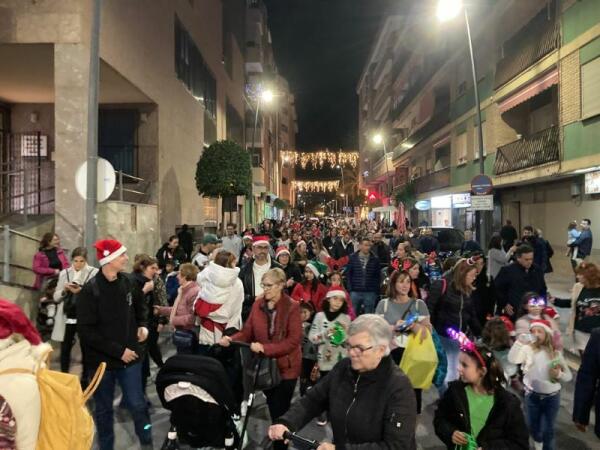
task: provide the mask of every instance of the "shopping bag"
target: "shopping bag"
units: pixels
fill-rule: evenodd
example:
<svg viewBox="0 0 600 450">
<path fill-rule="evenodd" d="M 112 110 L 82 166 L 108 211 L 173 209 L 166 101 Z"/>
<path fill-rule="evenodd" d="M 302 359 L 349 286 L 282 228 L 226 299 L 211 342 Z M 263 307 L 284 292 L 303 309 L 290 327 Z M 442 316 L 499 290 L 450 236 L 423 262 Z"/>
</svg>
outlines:
<svg viewBox="0 0 600 450">
<path fill-rule="evenodd" d="M 408 377 L 414 389 L 428 389 L 432 384 L 432 380 L 438 364 L 438 358 L 431 334 L 429 332 L 426 338 L 421 343 L 419 334 L 410 333 L 407 344 L 400 363 L 400 368 Z"/>
<path fill-rule="evenodd" d="M 443 386 L 447 372 L 447 368 L 448 364 L 446 353 L 442 345 L 441 340 L 434 328 L 431 334 L 438 358 L 438 362 L 436 370 L 432 381 L 435 386 L 439 388 Z"/>
</svg>

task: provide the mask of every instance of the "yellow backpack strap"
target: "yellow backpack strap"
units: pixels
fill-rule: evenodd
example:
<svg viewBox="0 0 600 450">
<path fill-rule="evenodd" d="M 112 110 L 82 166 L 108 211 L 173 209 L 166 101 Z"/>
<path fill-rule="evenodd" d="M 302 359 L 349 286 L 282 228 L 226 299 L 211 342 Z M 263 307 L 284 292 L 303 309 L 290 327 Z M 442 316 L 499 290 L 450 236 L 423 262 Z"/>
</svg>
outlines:
<svg viewBox="0 0 600 450">
<path fill-rule="evenodd" d="M 43 364 L 45 363 L 47 368 L 51 367 L 50 366 L 50 356 L 53 351 L 51 347 L 44 350 L 35 366 L 34 373 L 37 373 Z"/>
<path fill-rule="evenodd" d="M 101 362 L 96 371 L 92 379 L 83 394 L 83 403 L 85 404 L 91 397 L 97 389 L 104 375 L 106 368 L 106 362 Z"/>
</svg>

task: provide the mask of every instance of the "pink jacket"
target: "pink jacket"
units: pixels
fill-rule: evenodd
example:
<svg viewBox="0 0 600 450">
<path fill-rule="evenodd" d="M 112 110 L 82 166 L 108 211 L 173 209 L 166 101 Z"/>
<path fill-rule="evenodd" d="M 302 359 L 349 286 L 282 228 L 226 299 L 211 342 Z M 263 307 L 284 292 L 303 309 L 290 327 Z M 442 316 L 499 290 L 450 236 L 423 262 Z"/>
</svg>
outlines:
<svg viewBox="0 0 600 450">
<path fill-rule="evenodd" d="M 35 289 L 39 289 L 41 288 L 46 277 L 58 276 L 54 269 L 50 268 L 48 258 L 43 251 L 39 251 L 34 255 L 32 269 L 36 276 L 36 278 L 33 287 Z M 62 248 L 57 248 L 57 255 L 62 264 L 61 270 L 69 267 L 70 265 Z"/>
<path fill-rule="evenodd" d="M 192 329 L 194 326 L 196 317 L 194 313 L 194 303 L 198 295 L 200 288 L 196 282 L 191 282 L 182 288 L 182 297 L 180 300 L 171 325 L 178 329 Z M 161 307 L 159 310 L 159 315 L 168 317 L 171 313 L 172 307 Z"/>
</svg>

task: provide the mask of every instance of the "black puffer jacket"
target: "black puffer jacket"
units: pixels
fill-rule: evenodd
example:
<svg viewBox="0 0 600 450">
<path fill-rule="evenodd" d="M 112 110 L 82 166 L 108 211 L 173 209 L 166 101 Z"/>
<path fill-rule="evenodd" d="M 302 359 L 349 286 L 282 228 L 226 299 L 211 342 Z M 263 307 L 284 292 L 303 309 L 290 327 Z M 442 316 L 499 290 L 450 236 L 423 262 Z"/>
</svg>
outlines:
<svg viewBox="0 0 600 450">
<path fill-rule="evenodd" d="M 416 421 L 416 402 L 413 390 L 408 379 L 388 356 L 383 358 L 376 370 L 360 374 L 351 369 L 350 359 L 346 358 L 338 363 L 329 374 L 325 377 L 302 398 L 291 406 L 290 410 L 275 422 L 285 424 L 291 431 L 299 430 L 324 411 L 328 411 L 333 431 L 333 440 L 337 450 L 375 450 L 384 449 L 411 450 L 416 449 L 415 433 Z"/>
<path fill-rule="evenodd" d="M 431 317 L 431 322 L 439 335 L 447 337 L 447 329 L 451 328 L 465 332 L 469 331 L 476 336 L 480 336 L 482 328 L 477 316 L 471 296 L 462 293 L 456 289 L 453 283 L 446 279 L 437 281 L 431 284 L 429 296 L 427 302 Z"/>
<path fill-rule="evenodd" d="M 477 438 L 478 446 L 484 450 L 510 450 L 529 449 L 529 433 L 518 398 L 504 389 L 500 389 L 495 392 L 494 403 L 487 420 Z M 449 388 L 441 399 L 435 412 L 434 419 L 434 427 L 436 435 L 444 442 L 448 449 L 454 450 L 456 445 L 452 443 L 452 435 L 455 431 L 470 432 L 471 428 L 468 405 L 468 401 L 464 382 L 456 381 L 449 384 Z"/>
<path fill-rule="evenodd" d="M 245 322 L 251 311 L 255 298 L 254 292 L 255 284 L 253 269 L 254 260 L 251 260 L 240 269 L 239 277 L 242 281 L 244 290 L 244 297 L 242 309 L 242 320 Z M 280 264 L 273 260 L 271 260 L 271 265 L 270 269 L 277 268 L 283 268 Z M 259 284 L 261 280 L 257 280 Z"/>
</svg>

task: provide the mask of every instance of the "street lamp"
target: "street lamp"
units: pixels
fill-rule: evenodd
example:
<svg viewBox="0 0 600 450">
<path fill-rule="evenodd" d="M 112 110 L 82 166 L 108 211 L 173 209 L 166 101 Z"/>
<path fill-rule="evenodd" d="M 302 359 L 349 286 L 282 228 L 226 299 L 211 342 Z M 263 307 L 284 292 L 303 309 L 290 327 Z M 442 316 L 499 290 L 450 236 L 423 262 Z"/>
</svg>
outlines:
<svg viewBox="0 0 600 450">
<path fill-rule="evenodd" d="M 385 140 L 384 136 L 380 133 L 377 133 L 372 136 L 372 142 L 376 145 L 383 145 L 383 150 L 385 162 L 386 172 L 386 192 L 389 197 L 391 195 L 389 183 L 389 174 L 388 157 Z"/>
<path fill-rule="evenodd" d="M 477 80 L 478 80 L 474 55 L 468 12 L 467 7 L 463 5 L 462 0 L 439 0 L 437 8 L 437 17 L 442 22 L 451 20 L 457 16 L 462 9 L 464 15 L 470 58 L 472 77 L 477 118 L 478 146 L 479 168 L 479 175 L 485 175 L 483 134 L 482 125 L 481 108 Z M 485 212 L 477 211 L 476 214 L 479 231 L 478 236 L 482 248 L 485 242 L 484 235 L 487 228 L 485 223 L 486 216 Z"/>
<path fill-rule="evenodd" d="M 261 103 L 270 104 L 273 100 L 274 96 L 273 92 L 269 89 L 263 89 L 258 93 L 257 98 L 256 111 L 251 143 L 252 147 L 252 152 L 254 152 L 255 146 L 255 137 L 256 133 L 260 107 Z M 251 200 L 249 204 L 250 208 L 250 219 L 252 223 L 254 222 L 253 217 L 253 204 L 254 200 L 252 195 Z"/>
</svg>

